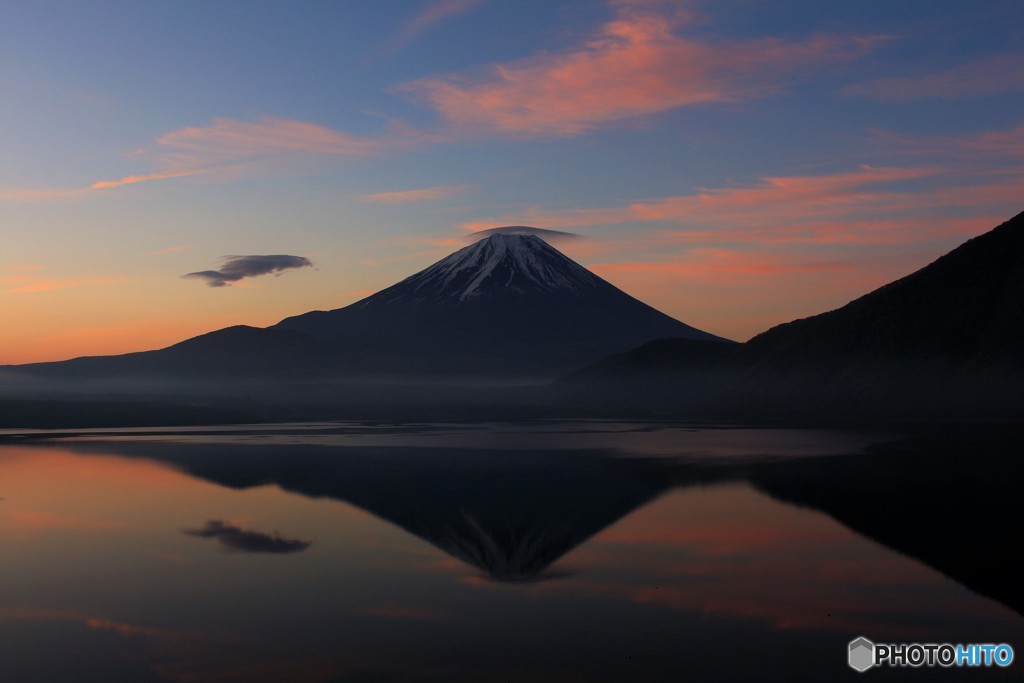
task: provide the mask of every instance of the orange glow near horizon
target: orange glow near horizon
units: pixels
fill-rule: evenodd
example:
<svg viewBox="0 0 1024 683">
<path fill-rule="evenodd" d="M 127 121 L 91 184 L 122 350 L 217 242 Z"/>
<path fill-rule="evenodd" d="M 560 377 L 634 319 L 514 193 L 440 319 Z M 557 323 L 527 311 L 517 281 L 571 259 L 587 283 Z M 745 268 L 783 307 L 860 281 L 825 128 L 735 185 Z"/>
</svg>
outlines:
<svg viewBox="0 0 1024 683">
<path fill-rule="evenodd" d="M 1020 212 L 1024 188 L 1024 60 L 1008 9 L 946 2 L 935 15 L 823 3 L 821 13 L 767 3 L 747 8 L 682 0 L 609 0 L 538 4 L 508 16 L 510 4 L 478 0 L 421 0 L 373 10 L 368 3 L 315 3 L 283 21 L 273 5 L 247 14 L 255 35 L 275 35 L 280 43 L 249 40 L 250 33 L 218 30 L 225 13 L 206 3 L 127 14 L 105 7 L 49 15 L 30 0 L 14 0 L 25 8 L 6 17 L 19 40 L 7 41 L 17 69 L 0 123 L 8 133 L 0 182 L 0 366 L 157 349 L 232 325 L 265 326 L 308 311 L 338 309 L 421 270 L 467 243 L 464 234 L 511 224 L 579 234 L 555 247 L 656 309 L 709 332 L 741 341 L 783 322 L 828 311 L 913 271 Z M 289 255 L 315 263 L 306 273 L 248 278 L 202 292 L 205 277 L 181 281 L 240 255 Z M 202 49 L 182 50 L 173 30 L 203 33 Z M 949 49 L 932 50 L 939 33 Z M 249 63 L 244 79 L 232 69 Z"/>
<path fill-rule="evenodd" d="M 78 457 L 59 447 L 19 447 L 9 446 L 4 448 L 0 463 L 6 494 L 0 519 L 0 536 L 28 538 L 44 533 L 72 532 L 101 534 L 124 529 L 135 522 L 121 514 L 127 504 L 134 500 L 142 509 L 155 492 L 180 492 L 196 485 L 187 476 L 151 462 L 113 457 Z"/>
<path fill-rule="evenodd" d="M 853 298 L 849 292 L 865 293 L 893 279 L 884 272 L 864 269 L 853 263 L 812 261 L 772 254 L 747 253 L 725 249 L 698 249 L 690 252 L 684 260 L 663 262 L 626 262 L 593 264 L 591 270 L 636 297 L 647 302 L 657 301 L 661 310 L 689 324 L 736 341 L 743 341 L 780 323 L 826 311 L 844 304 Z M 756 291 L 756 298 L 749 294 Z"/>
<path fill-rule="evenodd" d="M 2 364 L 20 364 L 61 360 L 86 356 L 114 355 L 160 349 L 227 325 L 210 321 L 196 321 L 181 320 L 164 322 L 161 326 L 152 326 L 145 323 L 118 325 L 106 327 L 84 327 L 61 331 L 53 335 L 33 337 L 31 346 L 16 348 L 13 344 L 11 350 L 3 349 Z"/>
<path fill-rule="evenodd" d="M 51 324 L 44 320 L 36 327 L 6 333 L 4 342 L 0 347 L 0 365 L 56 361 L 85 356 L 113 355 L 161 349 L 193 337 L 236 325 L 263 327 L 275 324 L 290 313 L 226 313 L 220 314 L 205 313 L 197 316 L 182 314 L 170 317 L 113 320 L 100 324 L 60 325 L 58 320 Z"/>
</svg>

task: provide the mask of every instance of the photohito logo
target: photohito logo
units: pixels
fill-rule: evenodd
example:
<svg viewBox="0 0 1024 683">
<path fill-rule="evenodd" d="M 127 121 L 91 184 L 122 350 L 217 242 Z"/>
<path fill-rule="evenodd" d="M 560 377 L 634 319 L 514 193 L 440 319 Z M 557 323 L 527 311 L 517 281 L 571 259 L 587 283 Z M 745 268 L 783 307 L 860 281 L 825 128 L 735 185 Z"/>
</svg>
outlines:
<svg viewBox="0 0 1024 683">
<path fill-rule="evenodd" d="M 1008 644 L 990 644 L 911 643 L 891 644 L 875 643 L 862 636 L 851 641 L 848 645 L 848 665 L 858 672 L 864 672 L 875 666 L 902 666 L 918 667 L 922 666 L 963 667 L 1008 667 L 1014 660 L 1014 649 Z"/>
</svg>

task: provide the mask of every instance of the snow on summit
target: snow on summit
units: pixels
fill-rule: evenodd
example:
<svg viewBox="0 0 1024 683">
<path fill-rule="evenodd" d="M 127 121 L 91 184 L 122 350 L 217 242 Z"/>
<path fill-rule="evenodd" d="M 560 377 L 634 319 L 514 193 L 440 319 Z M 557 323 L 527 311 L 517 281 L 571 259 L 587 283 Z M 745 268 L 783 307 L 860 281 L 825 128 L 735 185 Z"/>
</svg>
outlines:
<svg viewBox="0 0 1024 683">
<path fill-rule="evenodd" d="M 347 307 L 330 311 L 313 311 L 283 320 L 275 328 L 303 333 L 335 348 L 357 372 L 369 377 L 460 376 L 548 379 L 658 338 L 677 337 L 711 341 L 725 341 L 670 317 L 642 303 L 559 252 L 546 241 L 554 232 L 523 226 L 512 226 L 486 232 L 480 239 L 403 280 Z"/>
<path fill-rule="evenodd" d="M 538 235 L 557 232 L 519 226 L 490 230 L 484 237 L 396 285 L 389 300 L 447 300 L 466 301 L 493 294 L 516 292 L 520 293 L 581 294 L 599 287 L 602 280 L 558 251 Z"/>
</svg>

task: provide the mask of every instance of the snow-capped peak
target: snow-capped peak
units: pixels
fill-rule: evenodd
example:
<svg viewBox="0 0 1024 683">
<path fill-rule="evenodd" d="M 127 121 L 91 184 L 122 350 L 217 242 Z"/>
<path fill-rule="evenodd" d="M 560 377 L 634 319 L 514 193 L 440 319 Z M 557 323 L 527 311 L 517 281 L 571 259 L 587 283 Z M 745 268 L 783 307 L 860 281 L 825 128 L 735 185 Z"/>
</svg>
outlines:
<svg viewBox="0 0 1024 683">
<path fill-rule="evenodd" d="M 580 293 L 599 287 L 603 281 L 556 250 L 533 232 L 523 231 L 496 232 L 456 252 L 395 286 L 388 300 L 395 301 L 409 297 L 417 299 L 440 299 L 466 301 L 486 295 L 509 291 L 516 292 L 542 291 L 546 293 Z"/>
</svg>

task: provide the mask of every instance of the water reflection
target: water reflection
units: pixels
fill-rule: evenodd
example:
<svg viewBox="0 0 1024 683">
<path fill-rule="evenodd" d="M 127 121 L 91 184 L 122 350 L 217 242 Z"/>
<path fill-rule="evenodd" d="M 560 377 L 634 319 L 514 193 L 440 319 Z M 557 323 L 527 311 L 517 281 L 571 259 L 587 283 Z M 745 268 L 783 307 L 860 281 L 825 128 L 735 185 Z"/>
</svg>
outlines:
<svg viewBox="0 0 1024 683">
<path fill-rule="evenodd" d="M 270 484 L 312 498 L 328 497 L 354 505 L 417 536 L 497 581 L 525 582 L 552 577 L 551 567 L 557 560 L 602 529 L 681 482 L 681 473 L 664 460 L 620 457 L 603 451 L 466 451 L 436 448 L 336 448 L 319 446 L 118 442 L 73 446 L 75 450 L 89 449 L 160 460 L 194 476 L 229 487 L 243 489 Z"/>
<path fill-rule="evenodd" d="M 685 434 L 675 456 L 632 457 L 627 450 L 508 448 L 280 444 L 223 439 L 217 444 L 167 440 L 53 443 L 0 449 L 0 543 L 8 549 L 0 591 L 0 661 L 13 680 L 31 683 L 66 680 L 215 682 L 441 680 L 732 680 L 751 677 L 822 681 L 854 675 L 842 660 L 849 638 L 1005 641 L 1024 648 L 1022 618 L 962 586 L 1021 610 L 1013 579 L 1021 570 L 1010 544 L 978 544 L 971 557 L 926 526 L 935 519 L 948 531 L 989 525 L 993 539 L 1015 527 L 1020 472 L 1004 442 L 969 448 L 969 466 L 956 442 L 898 442 L 849 456 L 780 458 L 708 457 L 704 432 L 700 452 L 687 451 Z M 210 552 L 212 545 L 180 532 L 202 520 L 220 521 L 195 528 L 210 537 L 262 537 L 263 542 L 307 544 L 300 552 L 268 554 Z M 762 433 L 753 452 L 785 453 L 785 443 L 766 444 Z M 79 666 L 46 655 L 53 642 Z M 908 671 L 877 672 L 873 678 L 906 678 Z M 917 558 L 959 582 L 961 586 L 905 555 Z M 927 672 L 960 680 L 964 672 Z"/>
<path fill-rule="evenodd" d="M 519 582 L 554 576 L 551 565 L 590 537 L 671 489 L 718 482 L 746 481 L 777 499 L 821 510 L 853 530 L 926 563 L 976 591 L 1024 614 L 1023 561 L 1006 536 L 1024 520 L 1019 492 L 1024 466 L 1015 454 L 1016 434 L 997 431 L 985 434 L 947 434 L 879 442 L 862 453 L 838 456 L 777 458 L 629 457 L 620 451 L 453 450 L 449 448 L 365 447 L 139 442 L 127 441 L 72 445 L 74 450 L 95 450 L 160 460 L 192 475 L 229 487 L 242 489 L 270 484 L 311 498 L 328 497 L 355 505 L 412 533 L 495 580 Z"/>
<path fill-rule="evenodd" d="M 794 461 L 759 467 L 749 477 L 757 487 L 781 500 L 822 510 L 848 527 L 872 539 L 922 561 L 967 586 L 1024 614 L 1024 555 L 1018 552 L 1019 531 L 1024 523 L 1024 504 L 1020 492 L 1024 481 L 1024 463 L 1019 454 L 1019 440 L 1013 432 L 995 430 L 987 433 L 959 432 L 897 440 L 872 446 L 866 454 Z"/>
</svg>

